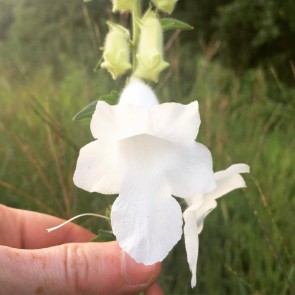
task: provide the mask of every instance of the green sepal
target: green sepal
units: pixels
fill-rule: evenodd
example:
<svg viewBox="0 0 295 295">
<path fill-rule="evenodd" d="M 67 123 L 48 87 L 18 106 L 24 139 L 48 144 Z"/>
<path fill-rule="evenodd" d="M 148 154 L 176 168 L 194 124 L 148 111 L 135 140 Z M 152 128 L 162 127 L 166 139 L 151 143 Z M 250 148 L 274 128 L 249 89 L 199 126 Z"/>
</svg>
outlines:
<svg viewBox="0 0 295 295">
<path fill-rule="evenodd" d="M 101 100 L 106 102 L 111 105 L 112 105 L 116 104 L 119 98 L 119 93 L 116 91 L 111 91 L 111 93 L 106 95 L 101 96 L 100 98 L 92 102 L 86 106 L 74 116 L 72 120 L 75 121 L 79 121 L 79 120 L 91 118 L 95 110 L 97 102 Z"/>
<path fill-rule="evenodd" d="M 110 231 L 105 230 L 101 229 L 100 228 L 98 235 L 91 240 L 91 242 L 104 242 L 115 241 L 116 239 L 115 235 Z"/>
<path fill-rule="evenodd" d="M 179 29 L 182 30 L 192 30 L 193 28 L 194 27 L 186 23 L 173 18 L 161 18 L 160 21 L 163 31 Z"/>
</svg>

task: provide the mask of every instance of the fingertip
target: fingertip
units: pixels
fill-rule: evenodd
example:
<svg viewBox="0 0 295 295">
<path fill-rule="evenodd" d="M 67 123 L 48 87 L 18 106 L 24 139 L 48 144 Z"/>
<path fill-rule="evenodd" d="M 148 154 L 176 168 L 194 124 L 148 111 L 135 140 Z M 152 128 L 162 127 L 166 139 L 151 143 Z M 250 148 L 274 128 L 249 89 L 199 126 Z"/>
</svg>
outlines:
<svg viewBox="0 0 295 295">
<path fill-rule="evenodd" d="M 132 285 L 141 285 L 145 286 L 150 284 L 154 282 L 159 275 L 161 270 L 161 265 L 162 264 L 158 263 L 151 265 L 145 265 L 142 263 L 138 263 L 126 253 L 122 250 L 121 258 L 122 260 L 122 269 L 126 283 Z"/>
<path fill-rule="evenodd" d="M 158 283 L 155 283 L 149 287 L 145 292 L 144 294 L 147 295 L 164 295 L 164 292 Z"/>
</svg>

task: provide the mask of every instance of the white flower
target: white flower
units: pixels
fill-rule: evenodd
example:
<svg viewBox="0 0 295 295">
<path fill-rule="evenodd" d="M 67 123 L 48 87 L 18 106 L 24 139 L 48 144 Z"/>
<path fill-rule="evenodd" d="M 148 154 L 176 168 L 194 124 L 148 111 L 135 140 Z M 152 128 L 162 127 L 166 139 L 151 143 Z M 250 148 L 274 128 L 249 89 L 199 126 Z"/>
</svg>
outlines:
<svg viewBox="0 0 295 295">
<path fill-rule="evenodd" d="M 113 107 L 102 101 L 97 103 L 96 110 L 91 121 L 91 132 L 96 140 L 83 147 L 80 152 L 74 177 L 75 184 L 84 190 L 106 194 L 119 194 L 112 207 L 111 218 L 113 231 L 122 249 L 137 261 L 149 265 L 163 260 L 182 235 L 182 213 L 179 204 L 173 196 L 190 197 L 212 191 L 216 187 L 212 167 L 211 153 L 206 147 L 194 141 L 198 132 L 200 121 L 197 102 L 193 102 L 188 105 L 173 103 L 158 104 L 157 98 L 151 89 L 140 80 L 133 78 L 121 94 L 120 103 Z"/>
<path fill-rule="evenodd" d="M 217 205 L 216 199 L 235 189 L 239 188 L 246 187 L 244 180 L 240 173 L 249 173 L 249 166 L 245 164 L 235 164 L 225 170 L 214 173 L 215 180 L 217 185 L 216 189 L 210 193 L 198 195 L 192 198 L 185 199 L 189 206 L 184 212 L 183 215 L 185 223 L 184 230 L 185 244 L 189 266 L 192 273 L 192 278 L 191 283 L 192 287 L 196 287 L 196 277 L 198 253 L 199 244 L 198 237 L 203 228 L 203 223 L 205 218 Z"/>
</svg>

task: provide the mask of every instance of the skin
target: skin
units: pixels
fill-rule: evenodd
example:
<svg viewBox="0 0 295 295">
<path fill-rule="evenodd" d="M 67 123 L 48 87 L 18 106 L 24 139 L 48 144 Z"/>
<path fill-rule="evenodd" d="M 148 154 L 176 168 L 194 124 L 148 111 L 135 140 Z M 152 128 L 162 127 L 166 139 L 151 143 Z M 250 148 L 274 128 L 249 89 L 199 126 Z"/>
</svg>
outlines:
<svg viewBox="0 0 295 295">
<path fill-rule="evenodd" d="M 15 209 L 0 205 L 0 259 L 1 263 L 0 272 L 0 294 L 18 295 L 47 294 L 57 295 L 78 294 L 100 294 L 105 295 L 112 294 L 135 294 L 143 290 L 145 295 L 164 295 L 163 291 L 155 281 L 159 275 L 161 267 L 160 263 L 150 266 L 137 263 L 121 250 L 117 242 L 99 243 L 92 243 L 88 242 L 95 236 L 91 232 L 77 225 L 70 223 L 55 231 L 48 233 L 45 229 L 61 224 L 63 220 L 49 215 L 23 210 Z"/>
</svg>

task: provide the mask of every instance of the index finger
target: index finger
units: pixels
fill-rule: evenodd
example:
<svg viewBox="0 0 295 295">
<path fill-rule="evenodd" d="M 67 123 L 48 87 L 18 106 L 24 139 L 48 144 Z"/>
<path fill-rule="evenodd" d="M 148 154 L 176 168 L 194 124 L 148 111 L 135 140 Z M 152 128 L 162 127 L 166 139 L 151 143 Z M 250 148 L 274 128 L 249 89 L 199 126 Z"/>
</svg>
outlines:
<svg viewBox="0 0 295 295">
<path fill-rule="evenodd" d="M 36 212 L 10 208 L 0 204 L 0 220 L 5 221 L 0 223 L 0 244 L 3 245 L 16 248 L 29 249 L 36 249 L 59 245 L 64 243 L 77 242 L 86 242 L 91 240 L 95 235 L 82 227 L 72 223 L 67 224 L 58 230 L 48 233 L 46 229 L 57 225 L 65 221 L 62 219 L 45 214 Z"/>
</svg>

